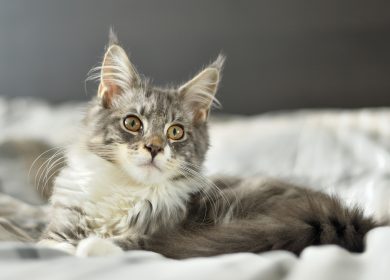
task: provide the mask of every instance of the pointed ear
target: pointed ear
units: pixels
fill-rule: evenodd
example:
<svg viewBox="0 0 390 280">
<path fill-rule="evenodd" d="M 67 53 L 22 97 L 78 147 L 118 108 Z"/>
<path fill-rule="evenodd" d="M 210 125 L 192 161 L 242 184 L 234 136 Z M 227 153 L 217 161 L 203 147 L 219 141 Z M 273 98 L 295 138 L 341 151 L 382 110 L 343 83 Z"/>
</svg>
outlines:
<svg viewBox="0 0 390 280">
<path fill-rule="evenodd" d="M 129 60 L 125 52 L 117 43 L 117 39 L 114 33 L 111 30 L 110 35 L 110 44 L 104 56 L 100 72 L 100 82 L 98 90 L 98 96 L 102 99 L 102 103 L 105 108 L 109 108 L 111 106 L 113 98 L 138 85 L 140 79 L 137 72 Z"/>
<path fill-rule="evenodd" d="M 217 91 L 221 76 L 221 73 L 225 58 L 223 55 L 219 55 L 217 59 L 211 64 L 198 74 L 192 79 L 183 85 L 179 89 L 179 93 L 180 97 L 184 103 L 193 114 L 193 119 L 194 123 L 201 123 L 206 121 L 211 107 L 213 103 L 219 105 L 218 101 L 214 98 Z"/>
</svg>

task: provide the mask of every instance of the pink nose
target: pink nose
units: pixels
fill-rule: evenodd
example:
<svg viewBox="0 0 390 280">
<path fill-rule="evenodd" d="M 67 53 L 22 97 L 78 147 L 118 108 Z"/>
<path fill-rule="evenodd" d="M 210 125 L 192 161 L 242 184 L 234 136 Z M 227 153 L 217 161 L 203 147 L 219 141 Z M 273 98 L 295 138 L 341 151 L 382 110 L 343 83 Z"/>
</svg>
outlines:
<svg viewBox="0 0 390 280">
<path fill-rule="evenodd" d="M 164 150 L 163 149 L 161 146 L 160 146 L 152 144 L 147 144 L 143 147 L 145 147 L 145 149 L 149 151 L 152 157 L 152 161 L 158 153 Z"/>
</svg>

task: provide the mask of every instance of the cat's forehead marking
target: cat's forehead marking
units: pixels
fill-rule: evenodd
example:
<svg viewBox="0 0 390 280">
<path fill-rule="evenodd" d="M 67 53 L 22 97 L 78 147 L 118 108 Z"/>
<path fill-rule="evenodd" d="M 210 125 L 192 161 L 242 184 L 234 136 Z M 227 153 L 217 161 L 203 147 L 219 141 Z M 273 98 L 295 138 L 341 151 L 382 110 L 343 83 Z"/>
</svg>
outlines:
<svg viewBox="0 0 390 280">
<path fill-rule="evenodd" d="M 180 101 L 177 90 L 171 89 L 159 88 L 150 86 L 125 92 L 115 103 L 115 108 L 112 114 L 118 117 L 122 118 L 128 115 L 134 114 L 141 118 L 145 131 L 156 133 L 162 132 L 167 124 L 179 123 L 187 127 L 191 127 L 191 117 L 188 112 L 183 107 Z"/>
<path fill-rule="evenodd" d="M 152 116 L 163 116 L 171 118 L 172 115 L 180 115 L 181 107 L 179 103 L 177 94 L 174 90 L 155 88 L 149 87 L 151 88 L 147 88 L 142 92 L 132 93 L 133 97 L 129 102 L 136 105 L 139 114 L 147 117 Z M 172 114 L 173 111 L 176 114 Z"/>
</svg>

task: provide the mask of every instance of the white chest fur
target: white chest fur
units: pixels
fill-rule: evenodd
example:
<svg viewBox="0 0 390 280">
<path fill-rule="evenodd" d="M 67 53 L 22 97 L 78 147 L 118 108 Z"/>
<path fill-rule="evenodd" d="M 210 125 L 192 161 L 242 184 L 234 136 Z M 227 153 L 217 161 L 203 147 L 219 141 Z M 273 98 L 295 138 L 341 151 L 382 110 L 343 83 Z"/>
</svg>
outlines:
<svg viewBox="0 0 390 280">
<path fill-rule="evenodd" d="M 85 217 L 92 233 L 102 237 L 120 236 L 129 232 L 135 234 L 139 233 L 144 234 L 146 230 L 152 231 L 162 225 L 177 222 L 185 213 L 185 203 L 191 192 L 190 186 L 185 182 L 167 183 L 159 185 L 147 186 L 137 184 L 122 172 L 109 163 L 92 154 L 69 156 L 68 165 L 60 174 L 57 179 L 51 203 L 71 207 L 78 206 L 85 212 Z"/>
</svg>

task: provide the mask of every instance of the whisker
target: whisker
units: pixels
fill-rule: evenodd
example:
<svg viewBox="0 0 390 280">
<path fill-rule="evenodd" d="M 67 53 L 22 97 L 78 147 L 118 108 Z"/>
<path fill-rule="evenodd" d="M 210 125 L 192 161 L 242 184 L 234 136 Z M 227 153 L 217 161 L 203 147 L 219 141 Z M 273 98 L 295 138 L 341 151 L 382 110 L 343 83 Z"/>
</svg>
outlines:
<svg viewBox="0 0 390 280">
<path fill-rule="evenodd" d="M 46 189 L 46 186 L 47 188 L 52 177 L 58 174 L 56 172 L 52 172 L 52 174 L 48 177 L 46 177 L 46 178 L 43 185 L 42 193 L 44 193 Z M 66 159 L 65 158 L 61 158 L 57 160 L 57 163 L 53 164 L 51 168 L 50 168 L 51 170 L 56 167 L 60 165 L 65 163 L 66 161 Z M 48 175 L 50 172 L 51 171 L 48 171 Z"/>
<path fill-rule="evenodd" d="M 200 166 L 186 162 L 178 160 L 176 160 L 179 164 L 179 169 L 183 170 L 186 174 L 191 174 L 192 178 L 196 178 L 197 182 L 201 184 L 202 185 L 202 189 L 206 189 L 207 190 L 207 194 L 212 195 L 214 199 L 214 205 L 216 205 L 220 202 L 218 198 L 220 197 L 229 207 L 231 206 L 231 202 L 220 188 L 213 182 L 208 178 L 204 176 L 200 173 L 197 171 L 193 169 L 195 168 L 201 170 Z M 194 168 L 192 168 L 187 165 L 192 165 Z M 235 198 L 237 199 L 236 195 Z"/>
<path fill-rule="evenodd" d="M 46 164 L 54 157 L 59 153 L 64 151 L 64 148 L 57 148 L 57 151 L 51 156 L 44 161 L 38 169 L 35 175 L 34 181 L 34 185 L 35 185 L 38 191 L 40 191 L 39 189 L 40 181 L 45 169 Z M 38 179 L 39 177 L 39 181 Z"/>
<path fill-rule="evenodd" d="M 214 213 L 215 216 L 216 214 L 216 205 L 214 200 L 213 200 L 205 189 L 206 186 L 201 182 L 198 181 L 196 177 L 194 177 L 190 174 L 188 174 L 182 170 L 178 169 L 180 170 L 175 169 L 175 171 L 186 178 L 186 179 L 191 181 L 196 184 L 197 189 L 202 192 L 205 196 L 205 197 L 209 202 Z M 206 209 L 204 214 L 203 221 L 205 221 L 208 210 L 208 207 L 206 202 L 205 207 Z M 174 165 L 170 162 L 167 163 L 169 163 L 168 167 L 172 167 Z"/>
<path fill-rule="evenodd" d="M 52 148 L 47 150 L 40 154 L 33 162 L 30 167 L 28 174 L 28 178 L 30 179 L 30 177 L 32 169 L 37 161 L 45 154 L 53 150 L 58 149 L 64 149 L 61 147 L 54 147 Z"/>
<path fill-rule="evenodd" d="M 183 168 L 186 168 L 187 170 L 187 171 L 197 176 L 208 184 L 213 188 L 216 189 L 221 196 L 230 207 L 231 203 L 223 192 L 216 184 L 206 177 L 201 174 L 195 170 L 191 168 L 188 166 L 187 166 Z M 187 163 L 183 162 L 181 162 L 185 164 Z"/>
<path fill-rule="evenodd" d="M 38 170 L 36 175 L 35 182 L 35 186 L 36 184 L 38 191 L 41 181 L 43 177 L 46 172 L 47 168 L 50 163 L 59 153 L 63 151 L 63 150 L 60 149 L 56 152 L 43 163 Z M 38 181 L 36 181 L 38 174 L 39 176 L 39 177 Z"/>
</svg>

